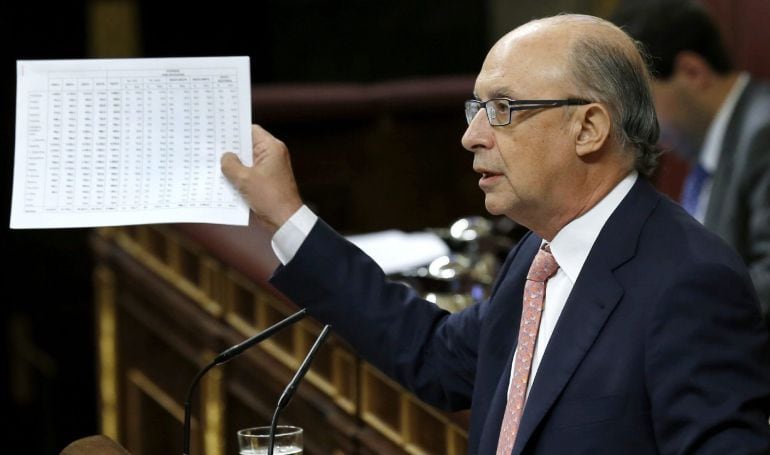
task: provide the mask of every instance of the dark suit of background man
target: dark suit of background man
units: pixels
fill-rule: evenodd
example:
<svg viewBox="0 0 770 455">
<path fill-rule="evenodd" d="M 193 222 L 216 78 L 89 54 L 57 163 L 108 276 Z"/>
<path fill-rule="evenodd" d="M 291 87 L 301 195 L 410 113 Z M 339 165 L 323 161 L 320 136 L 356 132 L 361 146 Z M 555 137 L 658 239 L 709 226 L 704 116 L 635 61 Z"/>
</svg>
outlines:
<svg viewBox="0 0 770 455">
<path fill-rule="evenodd" d="M 427 402 L 447 410 L 471 409 L 470 453 L 585 454 L 683 454 L 770 453 L 770 348 L 748 272 L 737 254 L 679 207 L 655 191 L 646 178 L 656 165 L 658 128 L 644 63 L 631 39 L 611 23 L 588 16 L 566 15 L 529 22 L 500 39 L 488 53 L 476 81 L 474 99 L 466 103 L 467 130 L 461 142 L 470 151 L 489 213 L 507 216 L 531 230 L 509 254 L 488 301 L 451 315 L 399 284 L 387 281 L 379 267 L 303 206 L 296 187 L 286 146 L 257 125 L 253 131 L 253 167 L 243 166 L 234 154 L 224 154 L 221 168 L 273 236 L 274 249 L 282 264 L 274 274 L 271 283 L 320 320 L 332 323 L 336 331 L 370 361 Z"/>
<path fill-rule="evenodd" d="M 643 43 L 651 57 L 653 94 L 664 137 L 691 161 L 693 168 L 685 183 L 682 198 L 683 206 L 711 230 L 719 235 L 735 248 L 747 264 L 767 320 L 770 326 L 770 87 L 753 79 L 746 73 L 733 70 L 716 26 L 701 7 L 690 2 L 668 1 L 644 4 L 617 13 L 615 20 L 632 36 Z"/>
</svg>

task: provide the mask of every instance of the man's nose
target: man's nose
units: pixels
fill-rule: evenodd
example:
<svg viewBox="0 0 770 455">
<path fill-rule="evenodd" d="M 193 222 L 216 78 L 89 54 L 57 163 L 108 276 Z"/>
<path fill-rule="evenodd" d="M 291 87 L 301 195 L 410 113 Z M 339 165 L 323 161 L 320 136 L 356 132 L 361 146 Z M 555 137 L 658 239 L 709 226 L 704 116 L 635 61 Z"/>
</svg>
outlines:
<svg viewBox="0 0 770 455">
<path fill-rule="evenodd" d="M 464 148 L 469 151 L 474 152 L 480 149 L 486 149 L 491 148 L 494 140 L 492 129 L 484 109 L 480 109 L 471 121 L 464 134 L 461 141 Z"/>
</svg>

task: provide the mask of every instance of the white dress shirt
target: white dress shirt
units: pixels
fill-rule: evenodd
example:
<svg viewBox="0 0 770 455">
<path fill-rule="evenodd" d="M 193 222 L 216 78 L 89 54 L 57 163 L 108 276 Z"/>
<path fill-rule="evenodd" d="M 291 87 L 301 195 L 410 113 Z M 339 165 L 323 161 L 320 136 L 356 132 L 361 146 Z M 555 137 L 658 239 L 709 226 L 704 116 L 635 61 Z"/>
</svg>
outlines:
<svg viewBox="0 0 770 455">
<path fill-rule="evenodd" d="M 307 206 L 303 205 L 276 231 L 271 241 L 271 246 L 276 256 L 283 265 L 286 265 L 295 255 L 308 235 L 318 218 Z"/>
<path fill-rule="evenodd" d="M 638 175 L 634 170 L 620 182 L 598 203 L 586 213 L 572 221 L 561 229 L 550 243 L 551 252 L 559 265 L 558 272 L 547 281 L 545 301 L 538 334 L 527 393 L 528 394 L 549 341 L 563 308 L 598 235 L 606 222 L 636 181 Z M 277 257 L 284 265 L 291 261 L 314 225 L 318 218 L 310 209 L 303 205 L 289 220 L 276 231 L 271 242 L 272 247 Z"/>
<path fill-rule="evenodd" d="M 551 252 L 559 266 L 556 274 L 549 279 L 546 285 L 545 300 L 533 357 L 527 391 L 528 396 L 536 376 L 537 371 L 559 318 L 575 283 L 590 252 L 602 228 L 636 181 L 638 177 L 637 171 L 633 171 L 616 185 L 604 198 L 588 211 L 563 227 L 556 235 L 550 243 Z M 510 382 L 514 373 L 512 368 Z"/>
<path fill-rule="evenodd" d="M 722 150 L 722 145 L 729 121 L 736 106 L 738 100 L 748 85 L 750 78 L 749 73 L 741 72 L 710 125 L 704 140 L 699 157 L 699 164 L 713 177 L 718 165 Z M 709 200 L 713 180 L 709 178 L 705 182 L 699 195 L 694 217 L 703 223 Z"/>
</svg>

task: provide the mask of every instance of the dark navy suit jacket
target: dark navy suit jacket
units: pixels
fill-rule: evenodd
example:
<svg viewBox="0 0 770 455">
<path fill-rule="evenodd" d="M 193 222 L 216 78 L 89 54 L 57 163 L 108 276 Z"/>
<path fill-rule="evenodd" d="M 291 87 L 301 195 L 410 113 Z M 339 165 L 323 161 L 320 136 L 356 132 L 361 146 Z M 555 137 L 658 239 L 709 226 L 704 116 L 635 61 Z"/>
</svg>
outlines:
<svg viewBox="0 0 770 455">
<path fill-rule="evenodd" d="M 716 237 L 640 178 L 604 226 L 584 265 L 550 339 L 529 395 L 513 454 L 683 454 L 770 453 L 770 347 L 750 278 L 740 258 Z M 275 272 L 271 283 L 318 319 L 328 323 L 369 361 L 429 403 L 448 410 L 471 409 L 469 453 L 491 454 L 495 453 L 518 330 L 525 276 L 542 239 L 529 233 L 508 256 L 489 300 L 452 315 L 444 312 L 400 284 L 389 282 L 375 263 L 319 220 L 293 259 Z"/>
</svg>

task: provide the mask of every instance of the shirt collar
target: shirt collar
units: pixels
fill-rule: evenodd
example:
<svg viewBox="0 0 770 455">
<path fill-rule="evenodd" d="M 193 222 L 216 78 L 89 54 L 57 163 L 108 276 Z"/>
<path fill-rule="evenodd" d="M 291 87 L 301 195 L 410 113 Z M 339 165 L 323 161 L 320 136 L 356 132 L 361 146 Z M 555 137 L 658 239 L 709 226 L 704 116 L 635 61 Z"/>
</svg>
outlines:
<svg viewBox="0 0 770 455">
<path fill-rule="evenodd" d="M 708 171 L 713 174 L 717 167 L 722 148 L 721 145 L 725 135 L 729 120 L 732 115 L 738 100 L 748 84 L 750 79 L 748 73 L 742 71 L 739 75 L 710 125 L 704 141 L 699 160 L 702 166 Z"/>
<path fill-rule="evenodd" d="M 622 180 L 600 201 L 596 205 L 579 217 L 573 220 L 561 229 L 550 243 L 550 249 L 560 267 L 570 280 L 574 284 L 601 230 L 608 219 L 631 189 L 638 177 L 637 171 L 632 171 Z"/>
</svg>

